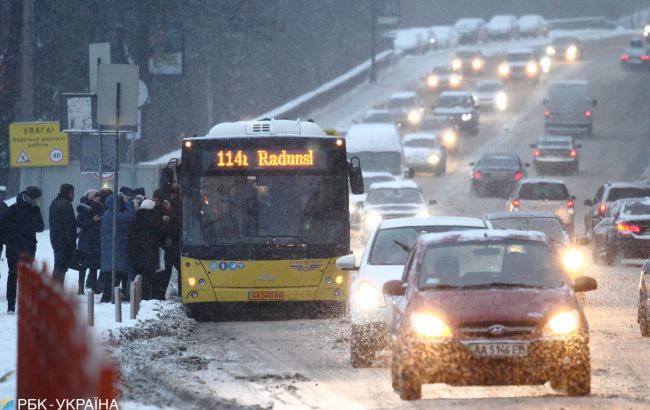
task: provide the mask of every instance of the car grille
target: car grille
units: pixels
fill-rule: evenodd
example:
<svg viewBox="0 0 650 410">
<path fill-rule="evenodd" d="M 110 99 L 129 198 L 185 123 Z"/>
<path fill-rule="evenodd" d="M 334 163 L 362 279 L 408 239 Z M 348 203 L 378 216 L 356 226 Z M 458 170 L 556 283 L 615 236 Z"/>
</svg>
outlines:
<svg viewBox="0 0 650 410">
<path fill-rule="evenodd" d="M 508 324 L 492 323 L 490 324 L 481 324 L 479 325 L 471 324 L 459 327 L 460 334 L 465 338 L 488 338 L 492 339 L 509 338 L 524 338 L 530 336 L 535 329 L 535 324 L 531 323 L 510 323 Z"/>
</svg>

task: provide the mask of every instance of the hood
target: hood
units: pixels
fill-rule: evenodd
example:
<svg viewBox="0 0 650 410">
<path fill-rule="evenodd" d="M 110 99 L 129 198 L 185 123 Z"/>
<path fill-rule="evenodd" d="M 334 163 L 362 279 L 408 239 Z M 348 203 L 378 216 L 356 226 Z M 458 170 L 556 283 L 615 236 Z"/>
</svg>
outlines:
<svg viewBox="0 0 650 410">
<path fill-rule="evenodd" d="M 383 204 L 381 205 L 367 205 L 363 208 L 365 212 L 370 212 L 368 211 L 383 213 L 406 212 L 415 212 L 427 208 L 426 204 Z"/>
<path fill-rule="evenodd" d="M 440 149 L 426 148 L 404 147 L 403 149 L 405 157 L 426 158 L 433 153 L 437 153 L 440 154 Z"/>
<path fill-rule="evenodd" d="M 458 115 L 467 113 L 471 113 L 473 111 L 472 108 L 466 107 L 460 107 L 456 106 L 454 107 L 437 107 L 434 109 L 434 113 L 437 114 L 454 114 Z"/>
<path fill-rule="evenodd" d="M 474 95 L 475 95 L 480 99 L 494 99 L 499 91 L 486 91 L 476 92 L 475 90 Z"/>
<path fill-rule="evenodd" d="M 458 290 L 418 291 L 411 303 L 410 310 L 424 309 L 440 314 L 452 328 L 464 325 L 500 323 L 505 325 L 509 323 L 525 323 L 538 324 L 560 309 L 574 309 L 578 308 L 576 300 L 568 286 L 560 288 L 550 289 L 482 289 Z"/>
<path fill-rule="evenodd" d="M 398 280 L 402 278 L 404 267 L 404 265 L 371 265 L 365 264 L 359 272 L 359 275 L 352 285 L 353 290 L 362 281 L 367 281 L 378 289 L 381 290 L 384 284 L 385 283 L 392 280 Z"/>
</svg>

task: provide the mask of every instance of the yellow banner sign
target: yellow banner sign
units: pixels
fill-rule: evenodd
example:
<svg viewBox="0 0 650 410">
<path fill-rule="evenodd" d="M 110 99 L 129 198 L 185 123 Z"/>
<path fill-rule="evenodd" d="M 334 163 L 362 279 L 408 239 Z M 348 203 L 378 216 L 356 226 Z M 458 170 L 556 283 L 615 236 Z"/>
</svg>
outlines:
<svg viewBox="0 0 650 410">
<path fill-rule="evenodd" d="M 32 167 L 65 166 L 69 164 L 69 148 L 68 135 L 60 132 L 59 126 L 59 122 L 37 122 L 33 123 L 11 123 L 9 127 L 10 143 L 10 167 Z"/>
</svg>

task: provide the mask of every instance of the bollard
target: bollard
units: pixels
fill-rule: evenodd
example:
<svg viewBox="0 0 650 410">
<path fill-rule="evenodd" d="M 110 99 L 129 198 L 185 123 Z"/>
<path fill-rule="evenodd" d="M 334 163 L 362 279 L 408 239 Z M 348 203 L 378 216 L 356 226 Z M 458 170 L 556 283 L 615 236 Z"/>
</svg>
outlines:
<svg viewBox="0 0 650 410">
<path fill-rule="evenodd" d="M 136 310 L 136 315 L 139 314 L 140 307 L 142 299 L 142 277 L 143 276 L 139 275 L 136 278 L 136 295 L 137 299 Z"/>
<path fill-rule="evenodd" d="M 87 321 L 89 326 L 94 326 L 94 292 L 91 290 L 89 290 L 87 296 Z"/>
<path fill-rule="evenodd" d="M 129 288 L 130 296 L 130 319 L 132 320 L 136 319 L 136 302 L 137 304 L 136 297 L 136 281 L 134 281 L 130 283 L 130 290 Z"/>
<path fill-rule="evenodd" d="M 120 287 L 115 287 L 114 289 L 115 311 L 115 321 L 121 323 L 122 321 L 121 298 L 121 291 Z"/>
</svg>

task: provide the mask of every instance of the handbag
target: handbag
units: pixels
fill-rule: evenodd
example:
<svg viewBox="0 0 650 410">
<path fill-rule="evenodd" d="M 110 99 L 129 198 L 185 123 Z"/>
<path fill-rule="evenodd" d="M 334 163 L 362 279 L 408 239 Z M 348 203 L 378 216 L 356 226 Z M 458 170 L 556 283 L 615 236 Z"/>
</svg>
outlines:
<svg viewBox="0 0 650 410">
<path fill-rule="evenodd" d="M 85 268 L 85 256 L 82 251 L 78 249 L 74 249 L 71 254 L 67 264 L 69 269 L 79 271 L 83 271 Z"/>
</svg>

